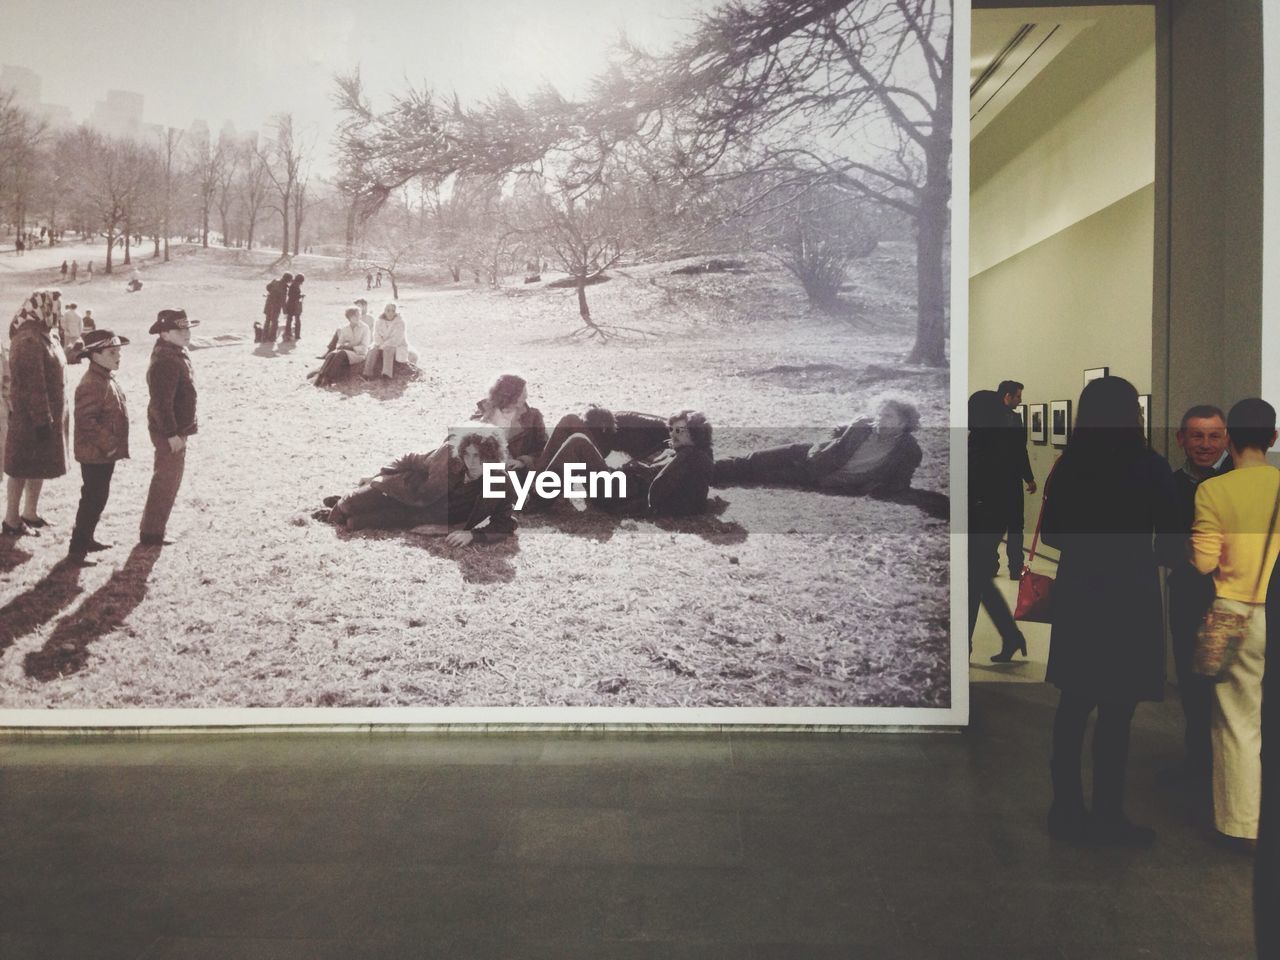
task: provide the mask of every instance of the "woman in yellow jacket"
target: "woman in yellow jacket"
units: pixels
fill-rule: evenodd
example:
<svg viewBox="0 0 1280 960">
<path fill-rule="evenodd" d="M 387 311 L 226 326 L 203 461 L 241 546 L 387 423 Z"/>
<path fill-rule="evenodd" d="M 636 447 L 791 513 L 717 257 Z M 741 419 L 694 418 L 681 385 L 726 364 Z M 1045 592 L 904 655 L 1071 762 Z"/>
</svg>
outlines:
<svg viewBox="0 0 1280 960">
<path fill-rule="evenodd" d="M 1276 411 L 1262 399 L 1252 398 L 1238 402 L 1228 413 L 1227 427 L 1233 470 L 1205 481 L 1197 489 L 1191 543 L 1194 564 L 1200 572 L 1214 574 L 1216 596 L 1213 608 L 1247 616 L 1244 641 L 1221 682 L 1214 687 L 1215 702 L 1211 726 L 1214 824 L 1219 833 L 1249 848 L 1257 841 L 1261 788 L 1261 718 L 1266 626 L 1265 609 L 1266 589 L 1280 549 L 1280 536 L 1275 529 L 1280 493 L 1280 471 L 1267 463 L 1265 453 L 1276 441 Z"/>
</svg>

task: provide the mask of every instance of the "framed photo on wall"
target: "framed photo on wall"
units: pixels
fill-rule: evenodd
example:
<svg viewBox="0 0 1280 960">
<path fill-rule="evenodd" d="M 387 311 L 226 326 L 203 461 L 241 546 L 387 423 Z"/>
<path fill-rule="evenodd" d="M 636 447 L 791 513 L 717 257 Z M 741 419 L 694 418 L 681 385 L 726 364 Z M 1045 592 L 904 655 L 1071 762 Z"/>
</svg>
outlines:
<svg viewBox="0 0 1280 960">
<path fill-rule="evenodd" d="M 1019 405 L 1014 408 L 1023 425 L 1024 431 L 1027 427 L 1028 421 L 1028 405 L 1024 403 Z"/>
<path fill-rule="evenodd" d="M 1103 366 L 1101 367 L 1085 369 L 1083 375 L 1083 383 L 1087 386 L 1091 381 L 1105 377 L 1109 375 L 1109 366 Z"/>
<path fill-rule="evenodd" d="M 1046 445 L 1048 437 L 1048 408 L 1046 403 L 1028 404 L 1028 435 L 1032 442 L 1039 445 Z"/>
<path fill-rule="evenodd" d="M 1148 445 L 1150 445 L 1152 437 L 1151 412 L 1151 394 L 1143 394 L 1138 397 L 1141 415 L 1143 434 Z"/>
<path fill-rule="evenodd" d="M 1071 400 L 1058 400 L 1050 402 L 1049 437 L 1053 447 L 1065 447 L 1071 431 Z"/>
</svg>

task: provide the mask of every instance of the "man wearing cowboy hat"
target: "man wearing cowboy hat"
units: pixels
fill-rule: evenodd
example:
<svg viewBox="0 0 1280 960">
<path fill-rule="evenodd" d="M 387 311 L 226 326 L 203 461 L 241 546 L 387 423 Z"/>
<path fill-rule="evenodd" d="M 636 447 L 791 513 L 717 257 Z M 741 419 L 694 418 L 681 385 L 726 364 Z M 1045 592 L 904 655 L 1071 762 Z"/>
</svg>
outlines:
<svg viewBox="0 0 1280 960">
<path fill-rule="evenodd" d="M 115 335 L 110 329 L 88 331 L 83 334 L 83 354 L 89 358 L 89 365 L 75 393 L 74 456 L 81 466 L 82 490 L 68 555 L 69 562 L 81 566 L 94 566 L 97 562 L 87 558 L 87 554 L 110 548 L 94 538 L 96 527 L 107 503 L 116 460 L 128 458 L 128 416 L 125 396 L 113 374 L 120 367 L 122 346 L 129 343 L 129 339 Z"/>
<path fill-rule="evenodd" d="M 149 332 L 158 336 L 151 358 L 147 376 L 150 398 L 148 409 L 148 428 L 155 450 L 154 471 L 140 527 L 140 543 L 149 546 L 164 546 L 174 542 L 165 538 L 165 529 L 183 477 L 187 437 L 197 432 L 196 404 L 197 396 L 190 357 L 186 348 L 191 339 L 190 329 L 200 322 L 188 320 L 185 310 L 160 310 Z"/>
</svg>

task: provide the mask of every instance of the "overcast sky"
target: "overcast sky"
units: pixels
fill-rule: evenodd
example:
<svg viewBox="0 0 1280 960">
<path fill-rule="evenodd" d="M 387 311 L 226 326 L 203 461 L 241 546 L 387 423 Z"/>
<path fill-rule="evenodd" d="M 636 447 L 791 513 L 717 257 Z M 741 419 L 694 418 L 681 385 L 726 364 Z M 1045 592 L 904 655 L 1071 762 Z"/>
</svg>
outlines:
<svg viewBox="0 0 1280 960">
<path fill-rule="evenodd" d="M 605 65 L 609 48 L 623 30 L 640 44 L 659 50 L 687 31 L 695 12 L 716 6 L 712 0 L 416 0 L 133 0 L 3 0 L 0 62 L 34 69 L 42 78 L 42 101 L 69 107 L 76 121 L 84 120 L 107 89 L 129 90 L 145 95 L 144 121 L 185 128 L 196 118 L 204 118 L 215 135 L 227 118 L 240 130 L 262 129 L 269 115 L 287 110 L 319 139 L 320 152 L 326 152 L 335 117 L 330 101 L 333 73 L 359 65 L 373 98 L 425 83 L 440 91 L 455 90 L 467 101 L 504 86 L 520 96 L 546 81 L 572 97 Z"/>
</svg>

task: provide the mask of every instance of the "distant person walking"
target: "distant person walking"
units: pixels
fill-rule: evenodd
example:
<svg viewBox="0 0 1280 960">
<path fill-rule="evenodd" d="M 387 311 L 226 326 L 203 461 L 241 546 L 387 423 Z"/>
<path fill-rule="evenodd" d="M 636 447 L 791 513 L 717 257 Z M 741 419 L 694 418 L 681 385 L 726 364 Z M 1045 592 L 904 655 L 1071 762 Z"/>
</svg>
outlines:
<svg viewBox="0 0 1280 960">
<path fill-rule="evenodd" d="M 89 281 L 93 281 L 94 273 L 93 262 L 94 261 L 90 260 L 87 265 L 87 276 Z"/>
<path fill-rule="evenodd" d="M 149 332 L 157 337 L 147 375 L 149 392 L 148 429 L 155 451 L 153 474 L 140 528 L 140 543 L 147 546 L 165 546 L 174 542 L 165 538 L 167 523 L 183 477 L 188 437 L 197 432 L 197 395 L 190 355 L 186 349 L 191 339 L 191 329 L 200 321 L 190 321 L 183 309 L 160 310 Z"/>
<path fill-rule="evenodd" d="M 129 457 L 128 442 L 129 423 L 125 396 L 114 376 L 121 363 L 121 347 L 130 341 L 105 329 L 88 332 L 85 337 L 85 351 L 89 359 L 88 367 L 75 393 L 75 427 L 74 454 L 81 467 L 82 489 L 68 554 L 69 562 L 81 566 L 97 565 L 86 554 L 108 549 L 110 545 L 98 542 L 95 537 L 96 528 L 107 503 L 116 461 Z"/>
<path fill-rule="evenodd" d="M 292 280 L 286 292 L 285 312 L 286 316 L 286 327 L 283 338 L 286 341 L 296 341 L 300 339 L 300 319 L 302 312 L 302 302 L 305 296 L 301 291 L 305 276 L 299 273 Z"/>
<path fill-rule="evenodd" d="M 381 288 L 382 284 L 382 272 L 380 269 L 376 272 L 375 281 L 375 287 Z"/>
<path fill-rule="evenodd" d="M 79 268 L 78 265 L 78 260 L 73 259 L 71 263 L 70 272 L 70 282 L 76 282 Z"/>
<path fill-rule="evenodd" d="M 15 240 L 15 252 L 16 256 L 23 256 L 25 251 L 25 244 L 22 237 L 18 236 Z"/>
<path fill-rule="evenodd" d="M 69 264 L 65 259 L 61 264 L 60 270 L 61 276 L 65 280 L 68 274 Z"/>
<path fill-rule="evenodd" d="M 60 309 L 56 291 L 39 291 L 30 295 L 20 308 L 11 325 L 8 427 L 4 452 L 4 472 L 8 475 L 5 519 L 1 531 L 6 536 L 36 535 L 49 524 L 37 513 L 43 482 L 66 474 L 66 427 L 68 416 L 65 393 L 65 357 L 58 337 L 52 332 L 58 325 Z"/>
<path fill-rule="evenodd" d="M 366 289 L 371 290 L 372 288 L 373 276 L 371 272 L 366 272 Z"/>
</svg>

